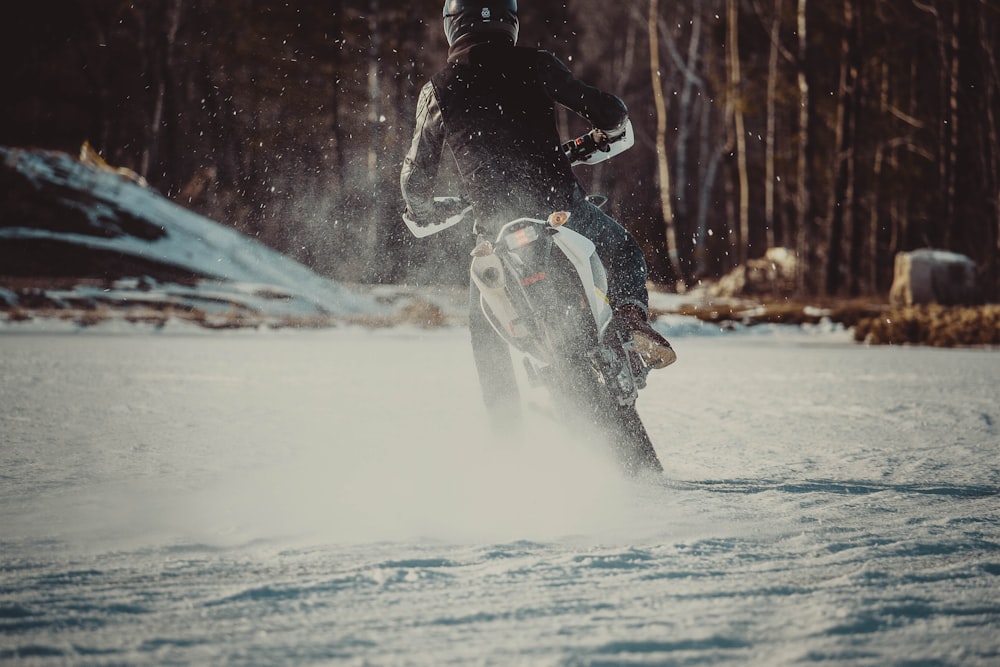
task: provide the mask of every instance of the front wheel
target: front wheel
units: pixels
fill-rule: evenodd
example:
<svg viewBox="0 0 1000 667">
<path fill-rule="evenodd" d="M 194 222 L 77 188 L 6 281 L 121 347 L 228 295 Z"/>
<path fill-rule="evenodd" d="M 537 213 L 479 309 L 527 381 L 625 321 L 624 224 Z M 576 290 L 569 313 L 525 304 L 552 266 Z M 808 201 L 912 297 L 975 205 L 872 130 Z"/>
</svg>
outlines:
<svg viewBox="0 0 1000 667">
<path fill-rule="evenodd" d="M 610 445 L 624 471 L 631 475 L 646 472 L 662 472 L 662 466 L 634 403 L 620 405 L 617 398 L 603 378 L 591 364 L 581 361 L 574 372 L 573 392 L 577 397 L 578 408 L 585 411 L 585 420 L 599 437 Z"/>
<path fill-rule="evenodd" d="M 636 410 L 635 404 L 620 406 L 614 419 L 617 423 L 620 430 L 617 448 L 621 462 L 627 472 L 634 474 L 645 472 L 662 472 L 663 468 L 646 430 Z"/>
<path fill-rule="evenodd" d="M 551 388 L 554 400 L 569 409 L 564 410 L 568 426 L 574 430 L 583 426 L 611 447 L 625 473 L 662 472 L 663 468 L 633 402 L 621 405 L 610 385 L 614 378 L 606 378 L 591 352 L 597 348 L 597 335 L 592 320 L 580 313 L 580 318 L 562 318 L 546 327 L 546 343 L 552 362 Z"/>
</svg>

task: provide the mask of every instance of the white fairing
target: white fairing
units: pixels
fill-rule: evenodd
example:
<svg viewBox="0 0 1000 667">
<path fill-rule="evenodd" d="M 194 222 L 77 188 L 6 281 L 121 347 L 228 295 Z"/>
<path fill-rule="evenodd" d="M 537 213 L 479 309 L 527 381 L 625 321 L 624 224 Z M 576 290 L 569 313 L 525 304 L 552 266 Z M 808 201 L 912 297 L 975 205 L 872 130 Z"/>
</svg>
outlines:
<svg viewBox="0 0 1000 667">
<path fill-rule="evenodd" d="M 554 241 L 574 265 L 580 277 L 599 331 L 603 333 L 612 318 L 612 311 L 607 296 L 607 275 L 597 256 L 595 244 L 583 235 L 562 226 L 554 236 Z"/>
<path fill-rule="evenodd" d="M 507 293 L 505 273 L 501 262 L 498 256 L 494 254 L 484 256 L 475 257 L 471 264 L 470 274 L 481 294 L 481 302 L 487 306 L 496 320 L 490 320 L 494 327 L 501 326 L 507 330 L 497 332 L 503 337 L 521 338 L 529 334 L 521 321 Z"/>
<path fill-rule="evenodd" d="M 553 236 L 554 243 L 572 263 L 580 279 L 599 332 L 603 333 L 613 317 L 607 296 L 608 283 L 606 272 L 597 255 L 594 243 L 584 236 L 566 227 L 558 227 Z M 470 269 L 471 277 L 480 290 L 482 303 L 492 313 L 491 322 L 501 336 L 509 340 L 523 337 L 529 334 L 511 301 L 506 288 L 506 275 L 499 257 L 494 254 L 474 257 Z M 497 238 L 502 238 L 509 227 L 527 220 L 539 224 L 545 224 L 538 220 L 522 218 L 508 223 Z"/>
</svg>

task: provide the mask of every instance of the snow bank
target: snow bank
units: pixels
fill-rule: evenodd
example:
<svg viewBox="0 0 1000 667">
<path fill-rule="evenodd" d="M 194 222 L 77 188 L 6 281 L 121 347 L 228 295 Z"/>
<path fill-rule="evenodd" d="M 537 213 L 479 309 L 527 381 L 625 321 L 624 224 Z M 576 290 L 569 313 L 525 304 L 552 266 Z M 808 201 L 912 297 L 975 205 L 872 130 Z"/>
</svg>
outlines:
<svg viewBox="0 0 1000 667">
<path fill-rule="evenodd" d="M 185 209 L 113 171 L 85 164 L 64 153 L 0 148 L 0 179 L 10 192 L 0 218 L 0 242 L 12 256 L 20 249 L 72 247 L 79 253 L 108 258 L 107 275 L 116 279 L 113 264 L 128 258 L 135 260 L 129 266 L 162 267 L 220 284 L 250 286 L 228 291 L 227 300 L 238 294 L 273 296 L 269 299 L 246 299 L 247 307 L 305 314 L 310 312 L 343 315 L 385 312 L 376 302 L 318 274 L 278 252 L 235 231 Z M 31 257 L 33 266 L 46 266 L 46 256 Z M 59 266 L 50 266 L 51 273 L 37 273 L 33 275 L 61 275 Z M 16 262 L 8 256 L 8 269 Z"/>
</svg>

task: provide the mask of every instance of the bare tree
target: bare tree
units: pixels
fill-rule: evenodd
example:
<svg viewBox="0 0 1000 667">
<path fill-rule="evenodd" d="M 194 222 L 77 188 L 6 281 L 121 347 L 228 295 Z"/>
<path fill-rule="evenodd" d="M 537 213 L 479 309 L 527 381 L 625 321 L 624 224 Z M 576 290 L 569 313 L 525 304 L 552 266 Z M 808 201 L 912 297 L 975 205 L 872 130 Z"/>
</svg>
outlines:
<svg viewBox="0 0 1000 667">
<path fill-rule="evenodd" d="M 333 83 L 331 87 L 332 97 L 330 101 L 331 116 L 330 121 L 330 131 L 333 142 L 334 162 L 333 176 L 337 191 L 341 195 L 345 192 L 347 184 L 347 172 L 345 144 L 347 139 L 344 133 L 341 103 L 338 99 L 342 88 L 341 81 L 341 70 L 346 59 L 344 53 L 346 49 L 346 42 L 344 28 L 343 0 L 337 0 L 332 15 L 333 23 L 331 36 L 333 45 L 331 57 Z"/>
<path fill-rule="evenodd" d="M 836 93 L 836 108 L 834 125 L 835 151 L 832 167 L 834 173 L 833 184 L 829 194 L 825 265 L 825 292 L 829 295 L 836 294 L 843 283 L 845 271 L 845 235 L 852 226 L 854 150 L 854 120 L 857 77 L 857 64 L 854 60 L 856 51 L 853 43 L 855 20 L 853 0 L 842 0 L 843 24 L 841 28 L 838 89 Z"/>
<path fill-rule="evenodd" d="M 945 194 L 942 204 L 944 235 L 943 243 L 947 247 L 950 243 L 951 228 L 954 217 L 955 172 L 957 157 L 958 125 L 958 3 L 954 0 L 931 0 L 925 3 L 920 0 L 912 0 L 914 6 L 932 17 L 936 28 L 940 65 L 940 98 L 943 107 L 941 111 L 941 128 L 938 134 L 937 160 L 939 176 L 939 186 Z M 945 5 L 941 9 L 938 4 Z M 947 11 L 950 3 L 951 11 Z"/>
<path fill-rule="evenodd" d="M 797 79 L 799 96 L 798 103 L 798 119 L 797 184 L 796 209 L 798 230 L 796 244 L 798 259 L 798 291 L 802 293 L 812 293 L 813 284 L 809 272 L 815 261 L 814 231 L 815 222 L 812 218 L 810 156 L 811 149 L 810 134 L 810 92 L 807 74 L 808 58 L 808 41 L 807 0 L 797 0 L 797 28 L 798 38 Z"/>
<path fill-rule="evenodd" d="M 985 20 L 978 22 L 980 46 L 984 68 L 986 123 L 986 141 L 982 149 L 984 153 L 987 175 L 986 181 L 987 189 L 992 192 L 992 251 L 986 264 L 988 279 L 995 298 L 1000 298 L 1000 126 L 997 109 L 1000 104 L 1000 67 L 996 53 L 996 36 L 1000 29 L 1000 11 L 993 15 L 993 22 Z M 983 0 L 982 6 L 986 6 L 987 0 Z"/>
<path fill-rule="evenodd" d="M 726 0 L 727 34 L 727 61 L 728 83 L 726 95 L 727 115 L 731 121 L 736 148 L 737 165 L 738 215 L 737 261 L 742 264 L 748 259 L 749 247 L 751 243 L 749 220 L 749 181 L 747 159 L 746 135 L 742 97 L 741 93 L 742 79 L 739 51 L 739 14 L 737 0 Z"/>
<path fill-rule="evenodd" d="M 658 18 L 660 36 L 672 63 L 681 77 L 682 82 L 675 116 L 677 120 L 674 136 L 674 167 L 675 183 L 672 193 L 675 204 L 673 211 L 679 238 L 687 238 L 691 231 L 692 206 L 690 194 L 697 191 L 691 182 L 694 177 L 691 162 L 697 162 L 697 149 L 692 138 L 701 113 L 700 109 L 707 105 L 708 89 L 707 84 L 699 72 L 703 65 L 703 13 L 712 11 L 712 2 L 695 4 L 691 11 L 691 20 L 677 24 L 678 32 L 677 36 L 662 17 Z M 697 214 L 698 221 L 693 236 L 695 268 L 692 277 L 703 277 L 705 273 L 705 260 L 707 254 L 705 216 L 699 208 Z M 688 44 L 683 55 L 677 41 L 683 37 L 683 23 L 689 24 Z"/>
<path fill-rule="evenodd" d="M 364 259 L 366 279 L 372 282 L 379 282 L 382 264 L 379 258 L 380 253 L 381 239 L 384 232 L 380 173 L 382 150 L 382 98 L 381 53 L 380 0 L 369 0 L 369 12 L 368 23 L 370 39 L 368 61 L 368 111 L 369 139 L 367 161 L 367 183 L 372 199 L 371 213 L 372 219 L 368 226 L 364 251 Z"/>
<path fill-rule="evenodd" d="M 665 228 L 670 266 L 676 281 L 683 281 L 684 274 L 680 262 L 677 230 L 672 205 L 672 201 L 670 171 L 666 149 L 667 117 L 668 110 L 661 79 L 661 71 L 659 37 L 659 0 L 649 0 L 648 28 L 650 51 L 650 71 L 652 82 L 652 88 L 657 120 L 656 139 L 656 149 L 659 180 L 659 195 L 662 217 Z"/>
<path fill-rule="evenodd" d="M 794 58 L 781 44 L 781 33 L 783 0 L 774 0 L 769 14 L 761 7 L 761 0 L 754 0 L 755 10 L 768 32 L 769 37 L 767 81 L 766 86 L 765 136 L 764 183 L 764 215 L 765 235 L 767 247 L 773 247 L 780 243 L 776 228 L 776 184 L 778 177 L 776 166 L 777 121 L 777 92 L 779 80 L 779 61 L 793 62 Z"/>
</svg>

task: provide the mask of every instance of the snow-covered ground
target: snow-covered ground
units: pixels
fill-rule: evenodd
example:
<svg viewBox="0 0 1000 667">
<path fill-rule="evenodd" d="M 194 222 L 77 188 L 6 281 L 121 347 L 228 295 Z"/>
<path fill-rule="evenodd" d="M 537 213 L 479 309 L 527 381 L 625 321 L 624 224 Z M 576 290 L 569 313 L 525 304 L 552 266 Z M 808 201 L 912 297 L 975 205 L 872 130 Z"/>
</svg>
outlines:
<svg viewBox="0 0 1000 667">
<path fill-rule="evenodd" d="M 652 376 L 639 407 L 667 471 L 659 479 L 624 479 L 602 453 L 568 440 L 557 426 L 536 415 L 524 442 L 497 442 L 486 434 L 465 330 L 408 328 L 207 332 L 192 327 L 148 332 L 98 326 L 76 333 L 5 326 L 0 336 L 0 661 L 12 665 L 800 665 L 997 665 L 1000 661 L 1000 359 L 996 351 L 857 347 L 843 333 L 683 336 L 677 328 L 678 364 Z"/>
</svg>

